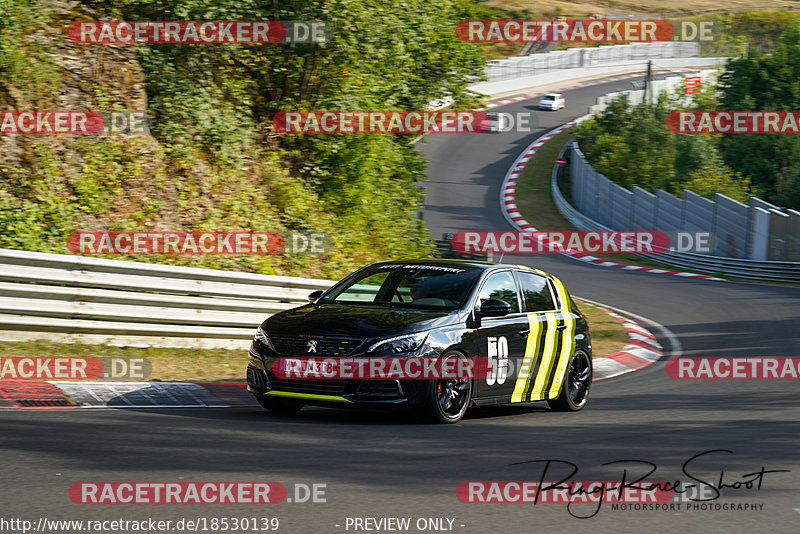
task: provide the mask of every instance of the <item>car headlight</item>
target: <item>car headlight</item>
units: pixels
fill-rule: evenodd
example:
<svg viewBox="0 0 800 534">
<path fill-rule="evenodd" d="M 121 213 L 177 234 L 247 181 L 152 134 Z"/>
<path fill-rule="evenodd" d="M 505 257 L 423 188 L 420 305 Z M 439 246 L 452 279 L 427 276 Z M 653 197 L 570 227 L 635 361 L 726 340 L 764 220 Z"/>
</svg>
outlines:
<svg viewBox="0 0 800 534">
<path fill-rule="evenodd" d="M 368 348 L 367 352 L 376 352 L 386 350 L 391 350 L 396 353 L 407 352 L 413 351 L 419 348 L 427 338 L 428 332 L 421 332 L 419 333 L 398 336 L 382 340 L 373 344 Z"/>
<path fill-rule="evenodd" d="M 272 346 L 266 333 L 261 326 L 258 326 L 254 338 L 255 341 L 260 341 L 268 346 Z"/>
<path fill-rule="evenodd" d="M 264 368 L 264 363 L 260 355 L 251 349 L 248 353 L 248 361 L 250 365 L 263 370 Z"/>
</svg>

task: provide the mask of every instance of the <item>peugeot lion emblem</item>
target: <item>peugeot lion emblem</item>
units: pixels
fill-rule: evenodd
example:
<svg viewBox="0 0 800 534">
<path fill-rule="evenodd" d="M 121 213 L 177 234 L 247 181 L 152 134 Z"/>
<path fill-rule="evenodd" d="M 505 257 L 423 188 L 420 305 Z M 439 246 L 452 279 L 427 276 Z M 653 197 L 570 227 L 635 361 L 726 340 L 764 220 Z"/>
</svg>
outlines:
<svg viewBox="0 0 800 534">
<path fill-rule="evenodd" d="M 307 352 L 310 353 L 315 353 L 318 351 L 316 350 L 317 344 L 317 340 L 309 340 L 307 344 Z"/>
</svg>

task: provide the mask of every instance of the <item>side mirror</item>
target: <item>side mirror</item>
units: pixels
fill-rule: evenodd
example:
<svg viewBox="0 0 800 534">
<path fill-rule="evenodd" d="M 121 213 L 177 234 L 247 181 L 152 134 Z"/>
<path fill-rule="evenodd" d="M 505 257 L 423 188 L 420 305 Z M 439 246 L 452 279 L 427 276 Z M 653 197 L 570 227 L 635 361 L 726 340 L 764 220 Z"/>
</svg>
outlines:
<svg viewBox="0 0 800 534">
<path fill-rule="evenodd" d="M 480 308 L 480 316 L 485 317 L 501 317 L 509 314 L 511 307 L 510 303 L 497 299 L 489 299 L 484 301 Z"/>
<path fill-rule="evenodd" d="M 309 303 L 315 303 L 318 298 L 323 294 L 323 290 L 317 290 L 308 295 L 308 299 Z"/>
</svg>

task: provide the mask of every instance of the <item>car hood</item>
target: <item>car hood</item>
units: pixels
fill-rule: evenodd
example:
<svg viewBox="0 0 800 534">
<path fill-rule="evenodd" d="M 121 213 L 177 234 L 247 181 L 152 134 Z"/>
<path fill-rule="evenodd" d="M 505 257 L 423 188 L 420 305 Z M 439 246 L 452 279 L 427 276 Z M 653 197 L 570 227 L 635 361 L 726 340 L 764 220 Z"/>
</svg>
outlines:
<svg viewBox="0 0 800 534">
<path fill-rule="evenodd" d="M 459 322 L 459 310 L 446 310 L 414 309 L 367 305 L 326 304 L 311 304 L 289 310 L 273 315 L 264 323 L 268 332 L 287 335 L 316 335 L 356 337 L 362 338 L 389 337 L 425 330 Z"/>
</svg>

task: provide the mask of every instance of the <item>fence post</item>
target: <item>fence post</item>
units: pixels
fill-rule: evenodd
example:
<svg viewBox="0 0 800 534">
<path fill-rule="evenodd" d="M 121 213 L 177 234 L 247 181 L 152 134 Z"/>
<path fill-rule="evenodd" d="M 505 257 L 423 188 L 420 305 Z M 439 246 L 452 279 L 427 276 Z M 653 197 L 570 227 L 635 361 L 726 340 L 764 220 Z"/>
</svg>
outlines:
<svg viewBox="0 0 800 534">
<path fill-rule="evenodd" d="M 747 229 L 745 237 L 745 257 L 753 259 L 753 252 L 752 248 L 753 240 L 753 235 L 755 231 L 754 224 L 754 207 L 752 204 L 753 195 L 748 195 L 747 225 Z"/>
<path fill-rule="evenodd" d="M 762 208 L 756 207 L 752 207 L 753 213 L 753 238 L 751 259 L 756 260 L 765 261 L 768 259 L 770 239 L 770 213 Z"/>
</svg>

